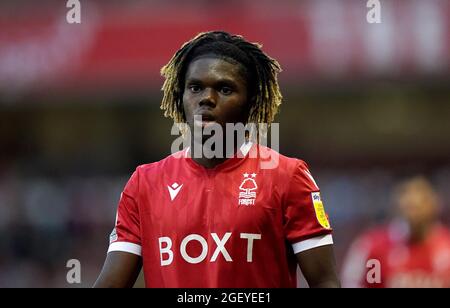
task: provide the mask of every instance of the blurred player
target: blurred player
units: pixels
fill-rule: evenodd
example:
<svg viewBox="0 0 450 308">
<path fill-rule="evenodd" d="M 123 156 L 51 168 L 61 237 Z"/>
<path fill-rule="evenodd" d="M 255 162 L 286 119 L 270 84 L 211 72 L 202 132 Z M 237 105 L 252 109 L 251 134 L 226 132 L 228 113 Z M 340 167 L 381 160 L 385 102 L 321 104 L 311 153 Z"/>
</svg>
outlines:
<svg viewBox="0 0 450 308">
<path fill-rule="evenodd" d="M 415 177 L 400 184 L 395 191 L 394 200 L 398 208 L 400 217 L 392 222 L 388 226 L 379 228 L 368 232 L 359 237 L 352 246 L 348 254 L 343 271 L 343 286 L 348 287 L 411 287 L 415 288 L 428 287 L 450 287 L 450 234 L 447 228 L 437 222 L 438 210 L 438 198 L 430 183 L 422 177 Z M 367 262 L 370 260 L 378 260 L 380 267 L 380 280 L 375 283 L 376 269 L 374 263 Z"/>
<path fill-rule="evenodd" d="M 112 234 L 106 261 L 95 287 L 132 287 L 143 263 L 146 287 L 296 287 L 296 269 L 299 264 L 310 287 L 339 287 L 339 282 L 336 274 L 332 246 L 331 229 L 321 201 L 320 192 L 304 161 L 283 156 L 268 148 L 249 142 L 233 146 L 233 158 L 196 156 L 193 149 L 207 140 L 191 137 L 191 147 L 168 157 L 162 161 L 138 167 L 125 187 L 119 204 L 116 225 Z M 161 71 L 166 79 L 163 88 L 164 96 L 161 108 L 177 123 L 187 123 L 191 133 L 200 127 L 204 129 L 214 124 L 224 127 L 228 123 L 271 123 L 282 101 L 276 76 L 280 69 L 279 64 L 263 52 L 257 44 L 249 43 L 241 37 L 222 32 L 209 32 L 202 34 L 185 44 Z M 277 157 L 278 165 L 273 168 L 261 168 L 263 157 Z"/>
</svg>

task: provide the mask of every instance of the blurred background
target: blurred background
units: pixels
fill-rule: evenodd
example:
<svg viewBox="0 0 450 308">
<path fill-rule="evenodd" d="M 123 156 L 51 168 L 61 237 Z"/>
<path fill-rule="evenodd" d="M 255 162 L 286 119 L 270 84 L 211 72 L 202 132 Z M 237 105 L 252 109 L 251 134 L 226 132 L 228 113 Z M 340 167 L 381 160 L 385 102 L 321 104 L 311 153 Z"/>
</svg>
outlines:
<svg viewBox="0 0 450 308">
<path fill-rule="evenodd" d="M 442 199 L 441 222 L 450 224 L 450 2 L 446 0 L 382 0 L 382 24 L 368 24 L 366 0 L 252 1 L 161 0 L 139 1 L 81 1 L 81 24 L 67 24 L 66 1 L 23 1 L 1 0 L 0 9 L 0 287 L 88 287 L 93 284 L 103 264 L 121 190 L 137 165 L 159 160 L 170 154 L 170 143 L 176 138 L 170 135 L 171 121 L 163 117 L 160 108 L 162 79 L 158 71 L 183 43 L 201 31 L 222 30 L 244 35 L 248 40 L 262 43 L 266 52 L 280 62 L 284 70 L 279 77 L 285 99 L 277 119 L 280 123 L 280 153 L 306 160 L 321 188 L 326 208 L 335 229 L 336 257 L 340 268 L 349 245 L 357 234 L 388 219 L 396 212 L 390 198 L 393 185 L 406 174 L 424 174 L 433 182 Z M 66 261 L 77 258 L 82 264 L 82 284 L 70 286 L 66 280 Z"/>
</svg>

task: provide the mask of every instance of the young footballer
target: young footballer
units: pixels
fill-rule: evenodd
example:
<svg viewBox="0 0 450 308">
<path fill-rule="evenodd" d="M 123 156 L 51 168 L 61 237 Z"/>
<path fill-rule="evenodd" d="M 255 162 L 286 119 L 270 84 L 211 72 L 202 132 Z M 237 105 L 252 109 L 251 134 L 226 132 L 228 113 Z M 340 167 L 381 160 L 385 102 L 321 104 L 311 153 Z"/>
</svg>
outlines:
<svg viewBox="0 0 450 308">
<path fill-rule="evenodd" d="M 208 138 L 194 136 L 194 130 L 205 130 L 215 125 L 224 128 L 228 124 L 272 123 L 282 100 L 276 75 L 282 70 L 278 63 L 263 52 L 258 44 L 250 43 L 240 36 L 215 31 L 201 34 L 182 46 L 162 70 L 165 81 L 163 88 L 164 95 L 161 106 L 165 114 L 179 124 L 184 123 L 191 138 L 189 147 L 160 161 L 138 167 L 124 189 L 119 203 L 116 222 L 105 263 L 94 287 L 132 287 L 143 265 L 146 287 L 201 287 L 272 288 L 297 286 L 296 269 L 300 267 L 310 287 L 339 287 L 340 283 L 336 273 L 333 251 L 332 230 L 323 207 L 320 191 L 305 162 L 284 156 L 269 148 L 248 140 L 242 144 L 233 141 L 224 155 L 195 155 L 197 148 L 208 143 Z M 224 129 L 217 139 L 225 141 L 233 137 Z M 265 164 L 268 157 L 277 164 Z"/>
</svg>

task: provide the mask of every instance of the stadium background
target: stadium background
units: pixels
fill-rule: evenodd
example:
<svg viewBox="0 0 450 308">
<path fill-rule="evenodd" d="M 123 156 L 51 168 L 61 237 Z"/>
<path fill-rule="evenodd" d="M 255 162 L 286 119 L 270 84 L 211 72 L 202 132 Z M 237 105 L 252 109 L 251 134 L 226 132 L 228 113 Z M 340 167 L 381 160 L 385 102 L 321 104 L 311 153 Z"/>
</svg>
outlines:
<svg viewBox="0 0 450 308">
<path fill-rule="evenodd" d="M 393 186 L 403 174 L 423 173 L 434 182 L 444 201 L 441 220 L 450 223 L 450 2 L 443 0 L 382 1 L 382 24 L 369 24 L 366 20 L 366 0 L 256 1 L 82 1 L 82 24 L 71 25 L 66 22 L 66 1 L 46 1 L 0 1 L 0 287 L 66 287 L 67 259 L 79 259 L 82 266 L 82 284 L 73 286 L 91 287 L 102 266 L 120 192 L 136 165 L 158 160 L 169 154 L 171 141 L 176 137 L 170 136 L 171 122 L 163 117 L 159 108 L 162 80 L 158 71 L 182 43 L 201 31 L 220 29 L 244 35 L 249 40 L 263 43 L 265 51 L 280 61 L 284 69 L 280 81 L 285 99 L 277 119 L 281 124 L 281 153 L 306 160 L 321 187 L 327 210 L 334 226 L 337 260 L 340 267 L 349 244 L 358 233 L 390 217 L 394 212 L 389 196 Z"/>
</svg>

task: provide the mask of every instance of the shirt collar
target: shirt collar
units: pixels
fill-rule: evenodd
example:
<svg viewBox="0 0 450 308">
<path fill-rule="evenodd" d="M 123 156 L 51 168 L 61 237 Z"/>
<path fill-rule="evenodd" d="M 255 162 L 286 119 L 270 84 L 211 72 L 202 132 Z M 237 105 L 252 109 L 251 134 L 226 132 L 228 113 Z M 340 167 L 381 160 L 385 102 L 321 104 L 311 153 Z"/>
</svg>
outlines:
<svg viewBox="0 0 450 308">
<path fill-rule="evenodd" d="M 228 159 L 222 163 L 218 165 L 213 168 L 206 168 L 193 160 L 190 156 L 190 151 L 191 153 L 190 147 L 186 148 L 183 152 L 184 156 L 190 167 L 196 170 L 200 170 L 204 172 L 211 173 L 219 171 L 228 170 L 233 169 L 245 161 L 248 155 L 254 144 L 249 141 L 244 143 L 243 143 L 239 149 L 238 153 L 231 158 Z"/>
</svg>

